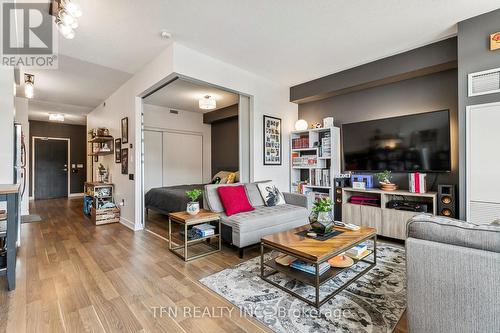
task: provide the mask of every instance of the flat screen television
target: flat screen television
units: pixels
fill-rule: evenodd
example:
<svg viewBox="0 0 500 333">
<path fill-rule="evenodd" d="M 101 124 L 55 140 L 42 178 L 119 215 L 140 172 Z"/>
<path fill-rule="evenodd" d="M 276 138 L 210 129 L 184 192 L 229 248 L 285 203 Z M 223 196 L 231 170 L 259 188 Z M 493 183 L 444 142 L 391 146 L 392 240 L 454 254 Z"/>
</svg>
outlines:
<svg viewBox="0 0 500 333">
<path fill-rule="evenodd" d="M 395 172 L 410 172 L 414 171 L 427 172 L 447 172 L 451 170 L 450 144 L 450 117 L 449 110 L 445 110 L 405 116 L 346 124 L 342 124 L 343 164 L 345 171 L 362 172 L 360 171 L 374 172 L 389 170 Z"/>
</svg>

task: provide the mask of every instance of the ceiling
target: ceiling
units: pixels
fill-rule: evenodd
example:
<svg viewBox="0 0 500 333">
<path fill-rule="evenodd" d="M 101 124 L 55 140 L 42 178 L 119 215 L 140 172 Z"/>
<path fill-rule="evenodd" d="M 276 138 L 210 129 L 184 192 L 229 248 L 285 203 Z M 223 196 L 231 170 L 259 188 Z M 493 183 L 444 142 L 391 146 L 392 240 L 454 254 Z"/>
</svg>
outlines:
<svg viewBox="0 0 500 333">
<path fill-rule="evenodd" d="M 216 100 L 217 105 L 216 109 L 223 108 L 238 103 L 239 95 L 206 85 L 190 82 L 182 79 L 178 79 L 171 83 L 144 99 L 144 103 L 165 107 L 170 109 L 204 113 L 214 111 L 212 110 L 201 110 L 198 103 L 199 99 L 207 95 L 213 96 Z"/>
<path fill-rule="evenodd" d="M 350 0 L 289 0 L 285 1 L 251 0 L 215 0 L 209 1 L 187 0 L 151 0 L 145 1 L 123 0 L 74 0 L 82 7 L 83 15 L 79 21 L 80 25 L 73 40 L 59 39 L 60 70 L 36 73 L 35 94 L 38 101 L 93 108 L 103 101 L 113 91 L 163 50 L 171 41 L 160 38 L 160 31 L 165 30 L 172 33 L 174 41 L 274 81 L 291 86 L 434 42 L 456 34 L 459 21 L 499 8 L 499 0 Z"/>
</svg>

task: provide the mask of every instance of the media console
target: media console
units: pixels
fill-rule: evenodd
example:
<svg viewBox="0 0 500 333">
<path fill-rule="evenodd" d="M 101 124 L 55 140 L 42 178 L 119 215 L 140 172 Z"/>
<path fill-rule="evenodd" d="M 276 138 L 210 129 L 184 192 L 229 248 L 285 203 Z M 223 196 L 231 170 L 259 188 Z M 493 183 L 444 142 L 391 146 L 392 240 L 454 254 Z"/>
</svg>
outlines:
<svg viewBox="0 0 500 333">
<path fill-rule="evenodd" d="M 403 240 L 406 239 L 406 224 L 409 219 L 416 215 L 421 213 L 423 207 L 427 207 L 427 212 L 435 215 L 437 211 L 437 193 L 433 192 L 421 193 L 414 193 L 407 191 L 400 190 L 392 191 L 384 191 L 380 189 L 371 189 L 361 190 L 350 188 L 343 188 L 342 221 L 348 223 L 373 227 L 377 229 L 378 234 L 384 236 Z M 368 205 L 350 203 L 350 197 L 367 197 L 372 198 L 375 205 L 371 203 Z M 413 207 L 419 207 L 412 211 L 407 210 Z M 394 206 L 394 202 L 397 202 L 396 208 L 389 208 Z M 407 203 L 403 205 L 400 203 Z"/>
</svg>

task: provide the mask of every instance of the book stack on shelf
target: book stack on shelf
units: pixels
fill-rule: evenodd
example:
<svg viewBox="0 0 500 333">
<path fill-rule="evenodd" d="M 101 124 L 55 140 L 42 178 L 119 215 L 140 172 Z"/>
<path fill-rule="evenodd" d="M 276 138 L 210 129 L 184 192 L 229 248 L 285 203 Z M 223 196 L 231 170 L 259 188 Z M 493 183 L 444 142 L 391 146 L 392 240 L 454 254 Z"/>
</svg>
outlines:
<svg viewBox="0 0 500 333">
<path fill-rule="evenodd" d="M 414 172 L 416 173 L 410 173 L 409 176 L 409 191 L 413 193 L 427 193 L 426 182 L 427 175 L 424 173 Z"/>
<path fill-rule="evenodd" d="M 366 243 L 361 243 L 352 248 L 348 250 L 345 254 L 353 259 L 358 260 L 363 258 L 372 252 L 368 249 L 368 248 Z"/>
<path fill-rule="evenodd" d="M 330 169 L 315 169 L 311 171 L 312 175 L 311 182 L 310 186 L 330 187 Z"/>
<path fill-rule="evenodd" d="M 294 152 L 293 154 L 292 152 L 292 165 L 295 167 L 314 167 L 318 165 L 318 160 L 316 155 L 307 155 L 301 156 L 298 152 Z"/>
<path fill-rule="evenodd" d="M 300 149 L 309 148 L 309 137 L 307 136 L 301 136 L 301 137 L 293 139 L 292 140 L 292 149 Z"/>
<path fill-rule="evenodd" d="M 311 274 L 316 274 L 316 269 L 314 265 L 300 260 L 294 260 L 290 265 L 292 268 Z M 323 274 L 330 269 L 330 265 L 328 262 L 324 262 L 319 265 L 319 272 L 321 276 Z"/>
<path fill-rule="evenodd" d="M 210 236 L 215 234 L 215 226 L 212 225 L 207 223 L 203 223 L 205 224 L 196 225 L 192 228 L 194 231 L 200 238 Z"/>
<path fill-rule="evenodd" d="M 323 135 L 322 139 L 321 137 L 320 156 L 323 158 L 327 158 L 331 157 L 331 137 L 330 132 L 325 132 Z"/>
</svg>

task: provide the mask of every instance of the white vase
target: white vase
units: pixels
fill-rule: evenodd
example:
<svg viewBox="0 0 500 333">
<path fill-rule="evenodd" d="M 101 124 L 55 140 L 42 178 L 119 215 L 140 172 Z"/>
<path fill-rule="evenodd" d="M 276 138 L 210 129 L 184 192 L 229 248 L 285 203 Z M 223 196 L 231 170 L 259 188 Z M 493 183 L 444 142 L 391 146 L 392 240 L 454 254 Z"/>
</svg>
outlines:
<svg viewBox="0 0 500 333">
<path fill-rule="evenodd" d="M 197 215 L 199 212 L 200 211 L 199 202 L 197 202 L 191 201 L 193 202 L 188 202 L 187 207 L 187 213 L 191 215 Z"/>
</svg>

